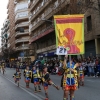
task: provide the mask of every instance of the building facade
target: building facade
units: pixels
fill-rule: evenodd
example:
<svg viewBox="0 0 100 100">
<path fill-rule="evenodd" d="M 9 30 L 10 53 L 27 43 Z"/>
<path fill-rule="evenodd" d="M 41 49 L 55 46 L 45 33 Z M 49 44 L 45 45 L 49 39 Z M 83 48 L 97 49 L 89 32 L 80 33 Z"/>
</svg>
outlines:
<svg viewBox="0 0 100 100">
<path fill-rule="evenodd" d="M 8 18 L 10 22 L 10 36 L 9 40 L 10 48 L 9 46 L 10 50 L 14 51 L 13 52 L 13 57 L 16 58 L 21 58 L 19 59 L 28 58 L 29 56 L 29 25 L 28 10 L 28 0 L 9 0 L 8 7 L 7 6 L 8 10 Z"/>
<path fill-rule="evenodd" d="M 28 51 L 29 53 L 29 25 L 28 10 L 28 0 L 16 0 L 15 11 L 14 9 L 15 17 L 15 43 L 17 56 L 21 58 L 24 57 L 29 56 Z"/>
<path fill-rule="evenodd" d="M 7 20 L 8 18 L 10 23 L 9 24 L 9 35 L 10 33 L 8 41 L 9 47 L 9 51 L 11 59 L 13 56 L 14 58 L 15 52 L 15 21 L 14 23 L 15 19 L 14 8 L 15 7 L 14 0 L 10 0 L 8 1 L 7 10 L 8 8 L 7 15 L 8 13 Z"/>
<path fill-rule="evenodd" d="M 31 2 L 29 6 L 30 11 L 29 15 L 30 14 L 29 20 L 30 24 L 29 28 L 30 32 L 30 38 L 31 36 L 29 43 L 30 41 L 30 45 L 33 46 L 35 53 L 35 57 L 40 57 L 42 56 L 51 58 L 56 57 L 55 53 L 56 49 L 55 33 L 53 21 L 53 15 L 63 13 L 63 14 L 65 13 L 66 15 L 67 11 L 67 6 L 69 6 L 69 0 L 40 0 L 42 1 L 36 0 L 31 0 Z M 64 10 L 64 11 L 62 10 L 63 8 Z"/>
<path fill-rule="evenodd" d="M 91 3 L 88 9 L 85 13 L 85 56 L 100 56 L 100 45 L 99 47 L 100 43 L 100 36 L 99 38 L 100 32 L 100 27 L 99 29 L 100 25 L 100 0 L 84 0 L 88 3 L 87 4 Z"/>
<path fill-rule="evenodd" d="M 10 34 L 9 33 L 9 21 L 10 20 L 6 19 L 3 24 L 3 26 L 1 30 L 1 47 L 2 45 L 1 49 L 2 53 L 5 58 L 7 58 L 9 53 L 8 50 L 9 46 L 8 39 Z"/>
<path fill-rule="evenodd" d="M 85 56 L 95 56 L 100 54 L 100 49 L 99 45 L 100 41 L 99 36 L 100 36 L 99 29 L 100 31 L 99 25 L 100 27 L 100 0 L 40 0 L 30 0 L 29 9 L 29 30 L 30 38 L 29 43 L 30 41 L 30 47 L 34 49 L 35 53 L 34 51 L 35 58 L 36 57 L 42 56 L 50 58 L 51 57 L 56 57 L 55 53 L 56 49 L 55 43 L 56 45 L 55 33 L 53 21 L 53 15 L 59 15 L 76 14 L 85 14 L 85 23 L 84 21 L 85 27 Z"/>
</svg>

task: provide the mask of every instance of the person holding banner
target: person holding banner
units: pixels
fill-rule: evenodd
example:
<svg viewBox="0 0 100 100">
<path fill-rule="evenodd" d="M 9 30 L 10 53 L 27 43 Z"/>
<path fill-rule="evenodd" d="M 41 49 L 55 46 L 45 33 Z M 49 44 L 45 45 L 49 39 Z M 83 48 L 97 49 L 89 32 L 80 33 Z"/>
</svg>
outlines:
<svg viewBox="0 0 100 100">
<path fill-rule="evenodd" d="M 68 56 L 66 54 L 65 58 L 64 63 L 64 71 L 65 69 L 64 74 L 62 80 L 62 86 L 64 93 L 64 95 L 63 100 L 66 100 L 68 97 L 69 92 L 70 94 L 70 100 L 75 100 L 74 95 L 75 90 L 77 90 L 78 86 L 78 79 L 77 68 L 79 65 L 78 60 L 75 65 L 73 62 L 73 61 L 70 60 L 67 64 L 67 60 Z"/>
</svg>

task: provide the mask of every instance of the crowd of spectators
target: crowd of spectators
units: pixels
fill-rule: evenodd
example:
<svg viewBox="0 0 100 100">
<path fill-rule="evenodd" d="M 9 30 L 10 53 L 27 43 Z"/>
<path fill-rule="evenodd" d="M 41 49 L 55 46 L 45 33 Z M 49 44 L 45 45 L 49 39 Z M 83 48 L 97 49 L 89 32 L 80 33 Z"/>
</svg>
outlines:
<svg viewBox="0 0 100 100">
<path fill-rule="evenodd" d="M 37 68 L 39 68 L 39 70 L 42 70 L 43 65 L 46 65 L 48 68 L 48 72 L 52 74 L 57 74 L 59 71 L 63 66 L 63 61 L 62 61 L 58 59 L 46 60 L 40 59 L 42 60 L 36 60 L 32 62 L 26 63 L 28 62 L 24 62 L 16 61 L 6 62 L 6 67 L 15 68 L 17 67 L 25 69 L 27 65 L 28 66 L 29 66 L 31 70 L 32 68 L 33 67 L 31 66 L 36 65 Z M 81 63 L 84 68 L 84 72 L 85 76 L 91 76 L 96 77 L 100 76 L 100 58 L 96 57 L 90 57 L 86 58 L 82 58 L 78 59 Z M 74 62 L 75 62 L 75 58 L 72 58 Z"/>
</svg>

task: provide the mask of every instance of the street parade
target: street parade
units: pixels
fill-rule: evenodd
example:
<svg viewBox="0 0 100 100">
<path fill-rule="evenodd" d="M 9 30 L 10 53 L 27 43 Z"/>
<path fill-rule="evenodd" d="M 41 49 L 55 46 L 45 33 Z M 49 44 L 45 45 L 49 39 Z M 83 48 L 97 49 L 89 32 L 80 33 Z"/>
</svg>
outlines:
<svg viewBox="0 0 100 100">
<path fill-rule="evenodd" d="M 18 87 L 20 87 L 20 82 L 21 80 L 25 82 L 26 86 L 24 87 L 29 88 L 30 88 L 30 84 L 33 84 L 34 90 L 33 88 L 33 93 L 39 94 L 37 93 L 42 92 L 44 92 L 45 96 L 45 100 L 49 100 L 49 95 L 48 91 L 50 86 L 56 87 L 55 88 L 59 91 L 61 89 L 62 89 L 64 93 L 63 98 L 62 100 L 76 100 L 75 97 L 75 91 L 77 91 L 82 87 L 80 86 L 85 86 L 84 81 L 84 76 L 86 76 L 90 77 L 91 76 L 87 73 L 90 73 L 86 70 L 86 66 L 90 66 L 85 62 L 80 59 L 74 59 L 68 60 L 71 58 L 67 56 L 69 55 L 65 55 L 64 60 L 64 61 L 59 63 L 59 60 L 54 60 L 54 62 L 53 63 L 58 66 L 58 72 L 55 74 L 54 75 L 61 76 L 61 79 L 59 84 L 58 82 L 58 86 L 54 83 L 50 77 L 53 74 L 55 69 L 55 73 L 57 69 L 54 66 L 52 70 L 52 65 L 50 68 L 50 62 L 52 61 L 45 61 L 44 66 L 41 62 L 43 61 L 37 60 L 36 63 L 35 61 L 33 65 L 32 61 L 28 66 L 26 62 L 26 68 L 22 70 L 21 64 L 20 61 L 15 61 L 16 64 L 15 67 L 13 66 L 9 66 L 9 64 L 5 62 L 6 63 L 2 62 L 4 63 L 1 62 L 1 72 L 4 76 L 6 69 L 5 69 L 4 73 L 3 71 L 4 69 L 2 68 L 7 68 L 7 69 L 11 67 L 13 70 L 14 67 L 15 72 L 12 76 L 13 76 L 14 80 Z M 99 76 L 99 74 L 96 76 L 95 75 L 95 73 L 91 72 L 93 77 L 95 76 L 95 77 Z M 41 65 L 42 67 L 42 73 L 41 70 Z M 43 87 L 44 90 L 40 89 Z M 19 67 L 17 64 L 17 63 L 19 63 Z M 23 79 L 20 77 L 24 77 Z M 94 68 L 95 70 L 95 65 Z M 60 64 L 61 63 L 63 64 Z M 63 66 L 60 66 L 61 65 Z"/>
<path fill-rule="evenodd" d="M 0 17 L 0 100 L 100 100 L 100 41 L 100 0 L 4 0 L 0 0 L 0 8 L 1 12 Z"/>
</svg>

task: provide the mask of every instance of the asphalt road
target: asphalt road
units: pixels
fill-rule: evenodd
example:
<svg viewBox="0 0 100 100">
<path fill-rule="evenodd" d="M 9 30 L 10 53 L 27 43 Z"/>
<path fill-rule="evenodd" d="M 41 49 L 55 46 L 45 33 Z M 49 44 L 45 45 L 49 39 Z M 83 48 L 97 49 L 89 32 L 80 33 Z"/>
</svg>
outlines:
<svg viewBox="0 0 100 100">
<path fill-rule="evenodd" d="M 6 71 L 5 75 L 0 74 L 0 100 L 44 100 L 45 97 L 42 85 L 41 88 L 42 86 L 42 91 L 38 93 L 34 93 L 34 89 L 33 84 L 30 84 L 30 88 L 28 89 L 26 88 L 23 75 L 22 76 L 21 80 L 20 81 L 20 87 L 17 87 L 15 83 L 14 84 L 14 79 L 12 77 L 15 71 L 14 69 L 6 69 Z M 85 85 L 84 87 L 80 87 L 75 93 L 75 100 L 100 100 L 100 78 L 89 77 L 85 77 Z M 59 91 L 54 88 L 55 87 L 49 86 L 49 100 L 63 100 L 63 92 L 61 88 L 60 89 Z M 51 75 L 51 79 L 58 85 L 60 86 L 60 84 L 61 76 L 53 75 Z"/>
</svg>

